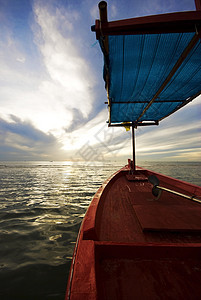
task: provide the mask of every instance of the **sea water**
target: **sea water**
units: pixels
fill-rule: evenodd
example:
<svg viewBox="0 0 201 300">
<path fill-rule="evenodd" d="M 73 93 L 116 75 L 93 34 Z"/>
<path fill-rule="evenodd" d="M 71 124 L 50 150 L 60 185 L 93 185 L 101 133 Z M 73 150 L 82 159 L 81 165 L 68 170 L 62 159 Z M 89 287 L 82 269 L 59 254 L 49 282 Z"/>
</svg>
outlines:
<svg viewBox="0 0 201 300">
<path fill-rule="evenodd" d="M 30 299 L 38 300 L 43 299 L 64 299 L 69 269 L 77 235 L 82 219 L 93 196 L 101 184 L 113 173 L 126 164 L 115 162 L 94 163 L 88 162 L 0 162 L 0 300 Z M 201 186 L 200 170 L 201 162 L 141 162 L 140 166 Z"/>
</svg>

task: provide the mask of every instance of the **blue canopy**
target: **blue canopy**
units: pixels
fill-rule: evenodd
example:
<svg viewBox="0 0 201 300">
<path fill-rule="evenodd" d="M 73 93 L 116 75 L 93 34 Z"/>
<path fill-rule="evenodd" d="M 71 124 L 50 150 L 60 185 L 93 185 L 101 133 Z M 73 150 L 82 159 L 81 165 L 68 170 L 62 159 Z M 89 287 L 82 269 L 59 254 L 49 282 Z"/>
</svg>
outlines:
<svg viewBox="0 0 201 300">
<path fill-rule="evenodd" d="M 142 31 L 138 25 L 137 32 L 133 32 L 124 33 L 121 25 L 121 31 L 116 29 L 118 20 L 110 31 L 108 24 L 102 27 L 106 31 L 106 35 L 102 29 L 99 39 L 100 44 L 104 54 L 104 77 L 108 93 L 109 119 L 109 125 L 116 124 L 123 125 L 132 123 L 137 126 L 147 123 L 157 123 L 191 101 L 201 93 L 201 41 L 196 25 L 190 28 L 183 25 L 179 27 L 178 31 L 169 25 L 161 29 L 160 24 L 156 24 L 160 29 L 158 33 L 155 26 L 153 30 L 144 29 L 143 25 L 148 21 L 144 18 L 146 22 L 141 24 Z M 186 32 L 182 32 L 182 28 L 186 28 Z M 185 24 L 185 20 L 181 21 Z"/>
</svg>

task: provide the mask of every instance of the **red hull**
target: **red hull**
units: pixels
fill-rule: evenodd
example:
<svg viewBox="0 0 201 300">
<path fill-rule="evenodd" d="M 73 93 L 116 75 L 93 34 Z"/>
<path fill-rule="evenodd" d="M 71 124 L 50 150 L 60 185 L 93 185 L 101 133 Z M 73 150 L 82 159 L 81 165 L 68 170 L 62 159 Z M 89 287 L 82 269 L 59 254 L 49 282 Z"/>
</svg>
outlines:
<svg viewBox="0 0 201 300">
<path fill-rule="evenodd" d="M 152 194 L 152 187 L 147 179 L 149 175 L 155 174 L 160 181 L 161 186 L 189 195 L 195 195 L 201 198 L 201 188 L 151 171 L 138 168 L 135 175 L 128 175 L 129 169 L 125 167 L 116 173 L 101 186 L 94 197 L 82 223 L 74 253 L 67 288 L 66 299 L 153 299 L 200 299 L 201 293 L 201 204 L 171 194 L 164 191 L 159 199 L 155 200 Z"/>
</svg>

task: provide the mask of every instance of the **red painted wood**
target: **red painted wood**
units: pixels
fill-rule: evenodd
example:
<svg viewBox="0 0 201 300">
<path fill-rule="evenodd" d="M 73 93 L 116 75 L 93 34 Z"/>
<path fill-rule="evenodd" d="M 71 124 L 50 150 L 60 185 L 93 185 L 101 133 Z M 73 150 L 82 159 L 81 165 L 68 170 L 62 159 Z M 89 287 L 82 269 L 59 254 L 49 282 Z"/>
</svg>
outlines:
<svg viewBox="0 0 201 300">
<path fill-rule="evenodd" d="M 196 10 L 201 11 L 201 0 L 194 0 L 195 2 Z"/>
<path fill-rule="evenodd" d="M 201 10 L 196 10 L 198 11 L 172 13 L 143 17 L 127 19 L 116 21 L 108 22 L 104 24 L 103 23 L 100 29 L 100 22 L 96 22 L 95 31 L 98 39 L 100 35 L 110 35 L 133 34 L 143 34 L 160 33 L 183 32 L 195 32 L 195 24 L 200 25 L 201 23 Z M 199 2 L 198 5 L 199 8 Z"/>
<path fill-rule="evenodd" d="M 189 195 L 194 194 L 201 198 L 201 187 L 186 183 L 151 171 L 138 168 L 135 179 L 129 175 L 127 166 L 113 176 L 102 185 L 95 195 L 83 221 L 77 246 L 74 253 L 73 261 L 66 294 L 66 299 L 164 299 L 185 299 L 185 295 L 189 299 L 198 299 L 201 293 L 200 279 L 201 275 L 201 217 L 201 205 L 183 198 L 164 192 L 159 200 L 155 201 L 152 192 L 152 185 L 144 179 L 153 174 L 160 179 L 160 185 Z"/>
<path fill-rule="evenodd" d="M 199 243 L 199 246 L 184 245 L 178 246 L 173 245 L 169 246 L 143 245 L 103 245 L 98 247 L 97 251 L 98 253 L 96 263 L 97 283 L 97 290 L 99 295 L 99 299 L 115 299 L 119 300 L 136 299 L 147 299 L 151 300 L 160 299 L 199 299 L 201 294 L 201 287 L 200 283 L 201 271 L 201 265 L 200 254 L 201 248 Z"/>
<path fill-rule="evenodd" d="M 165 231 L 190 232 L 199 231 L 201 234 L 201 205 L 196 207 L 185 206 L 179 205 L 162 205 L 154 204 L 149 206 L 141 205 L 134 205 L 134 209 L 143 231 L 147 230 L 148 231 Z"/>
<path fill-rule="evenodd" d="M 79 243 L 77 251 L 75 263 L 73 269 L 72 279 L 71 286 L 68 286 L 68 289 L 66 295 L 66 299 L 70 298 L 71 300 L 82 299 L 96 299 L 97 293 L 96 287 L 95 272 L 95 265 L 94 246 L 94 242 L 89 240 L 87 241 L 81 240 L 83 241 Z M 69 297 L 67 296 L 70 295 Z"/>
</svg>

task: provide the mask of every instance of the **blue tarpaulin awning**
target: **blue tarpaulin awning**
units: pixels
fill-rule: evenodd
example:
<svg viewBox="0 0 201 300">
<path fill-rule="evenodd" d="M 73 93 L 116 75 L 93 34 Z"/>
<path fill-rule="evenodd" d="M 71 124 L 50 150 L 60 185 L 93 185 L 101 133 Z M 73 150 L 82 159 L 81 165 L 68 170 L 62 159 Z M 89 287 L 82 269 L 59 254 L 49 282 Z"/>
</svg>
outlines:
<svg viewBox="0 0 201 300">
<path fill-rule="evenodd" d="M 104 77 L 106 84 L 108 94 L 109 116 L 109 125 L 117 124 L 123 125 L 132 123 L 138 126 L 144 123 L 149 122 L 157 123 L 191 101 L 201 93 L 201 42 L 200 38 L 201 12 L 188 12 L 138 18 L 112 22 L 96 22 L 96 32 L 102 49 L 104 54 Z M 162 23 L 160 27 L 160 19 Z"/>
</svg>

